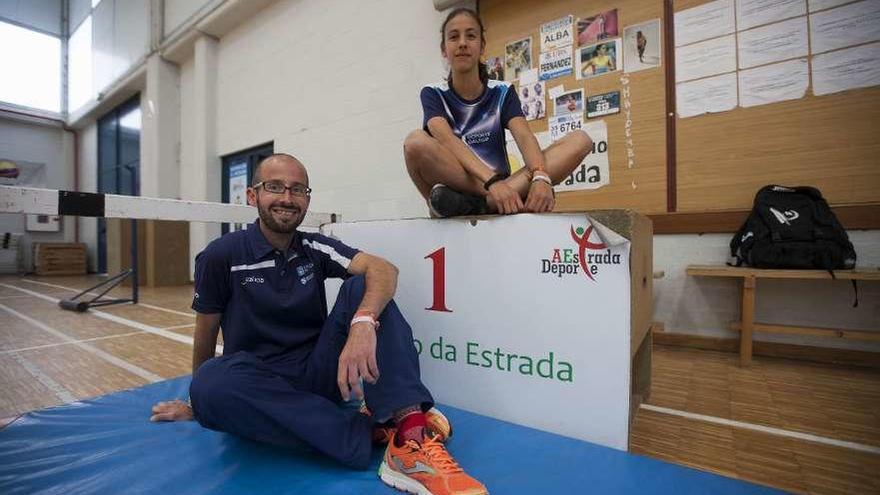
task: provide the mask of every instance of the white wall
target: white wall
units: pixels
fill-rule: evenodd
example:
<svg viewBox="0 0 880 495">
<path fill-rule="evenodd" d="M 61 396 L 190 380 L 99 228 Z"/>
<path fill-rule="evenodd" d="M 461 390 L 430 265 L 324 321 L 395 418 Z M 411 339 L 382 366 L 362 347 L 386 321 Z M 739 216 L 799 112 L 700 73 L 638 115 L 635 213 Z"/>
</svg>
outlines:
<svg viewBox="0 0 880 495">
<path fill-rule="evenodd" d="M 73 154 L 73 139 L 69 134 L 60 128 L 20 122 L 0 117 L 0 158 L 46 164 L 46 183 L 44 187 L 52 189 L 73 189 L 73 176 L 72 172 Z M 32 242 L 72 242 L 74 237 L 74 223 L 72 218 L 65 217 L 58 233 L 44 232 L 25 232 L 25 216 L 21 214 L 0 214 L 0 232 L 25 233 L 23 249 L 25 267 L 32 267 L 31 246 Z"/>
<path fill-rule="evenodd" d="M 691 277 L 686 275 L 685 268 L 692 264 L 722 264 L 728 261 L 730 234 L 708 234 L 704 235 L 659 235 L 654 237 L 654 271 L 665 271 L 664 277 L 654 281 L 654 321 L 663 322 L 667 332 L 693 334 L 720 337 L 737 337 L 738 333 L 727 331 L 729 321 L 739 320 L 741 294 L 739 282 L 734 279 Z M 756 322 L 847 329 L 880 330 L 880 284 L 873 282 L 859 282 L 859 307 L 853 308 L 854 292 L 850 281 L 759 280 L 757 284 Z M 757 333 L 754 339 L 810 345 L 880 351 L 880 343 L 851 341 L 830 338 L 763 334 Z M 856 249 L 858 267 L 880 267 L 880 231 L 852 231 L 848 233 Z"/>
<path fill-rule="evenodd" d="M 206 5 L 213 0 L 164 0 L 164 17 L 163 21 L 164 29 L 164 35 L 168 35 L 172 33 L 188 19 L 195 14 Z"/>
<path fill-rule="evenodd" d="M 98 141 L 97 123 L 92 123 L 78 131 L 79 146 L 78 150 L 79 158 L 79 190 L 85 192 L 98 192 L 98 169 L 97 165 Z M 87 244 L 88 258 L 88 270 L 94 273 L 97 269 L 97 218 L 85 217 L 78 217 L 79 231 L 79 241 Z"/>
<path fill-rule="evenodd" d="M 178 175 L 180 168 L 178 163 L 179 157 L 180 121 L 179 74 L 178 66 L 162 59 L 157 53 L 148 57 L 146 86 L 140 97 L 142 120 L 140 150 L 140 194 L 147 197 L 180 198 Z"/>
<path fill-rule="evenodd" d="M 300 158 L 308 168 L 314 191 L 312 210 L 341 213 L 346 220 L 426 216 L 426 206 L 407 176 L 402 155 L 402 142 L 409 131 L 420 126 L 422 115 L 418 92 L 423 84 L 439 80 L 445 74 L 439 51 L 439 28 L 445 15 L 435 10 L 431 1 L 393 0 L 362 2 L 330 0 L 322 1 L 280 1 L 263 10 L 244 25 L 220 39 L 217 76 L 217 145 L 220 156 L 273 140 L 277 151 L 288 152 Z"/>
</svg>

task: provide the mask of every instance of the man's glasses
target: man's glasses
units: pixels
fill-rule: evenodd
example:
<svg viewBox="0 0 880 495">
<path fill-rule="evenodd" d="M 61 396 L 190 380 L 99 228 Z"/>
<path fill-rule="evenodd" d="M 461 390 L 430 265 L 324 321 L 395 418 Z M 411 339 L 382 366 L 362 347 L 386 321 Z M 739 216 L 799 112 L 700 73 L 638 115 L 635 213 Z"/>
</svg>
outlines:
<svg viewBox="0 0 880 495">
<path fill-rule="evenodd" d="M 274 194 L 283 195 L 285 190 L 289 190 L 293 196 L 304 197 L 310 196 L 312 189 L 302 184 L 296 183 L 290 186 L 285 185 L 282 181 L 264 181 L 256 183 L 252 187 L 255 189 L 262 187 L 264 191 Z"/>
</svg>

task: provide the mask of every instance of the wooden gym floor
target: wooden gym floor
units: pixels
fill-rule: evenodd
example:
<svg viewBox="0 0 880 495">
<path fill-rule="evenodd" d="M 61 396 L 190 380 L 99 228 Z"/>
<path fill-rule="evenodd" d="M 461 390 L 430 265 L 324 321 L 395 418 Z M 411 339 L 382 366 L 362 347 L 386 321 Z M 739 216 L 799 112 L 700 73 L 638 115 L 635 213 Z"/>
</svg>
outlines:
<svg viewBox="0 0 880 495">
<path fill-rule="evenodd" d="M 821 494 L 880 494 L 880 371 L 848 368 L 757 356 L 749 369 L 739 368 L 737 354 L 655 345 L 653 359 L 653 381 L 650 401 L 639 411 L 631 432 L 631 452 L 798 493 Z M 192 286 L 141 290 L 141 304 L 103 307 L 84 314 L 61 311 L 56 302 L 96 283 L 97 277 L 34 277 L 0 276 L 0 425 L 6 424 L 22 413 L 137 386 L 190 373 L 194 313 L 190 309 Z M 127 289 L 116 289 L 115 296 L 128 297 Z"/>
</svg>

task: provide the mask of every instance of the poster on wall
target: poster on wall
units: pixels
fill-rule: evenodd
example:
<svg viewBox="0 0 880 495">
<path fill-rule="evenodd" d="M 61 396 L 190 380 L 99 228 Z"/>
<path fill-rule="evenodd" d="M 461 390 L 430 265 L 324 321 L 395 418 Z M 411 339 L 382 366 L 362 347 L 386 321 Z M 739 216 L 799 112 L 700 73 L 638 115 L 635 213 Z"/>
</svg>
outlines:
<svg viewBox="0 0 880 495">
<path fill-rule="evenodd" d="M 736 71 L 736 45 L 735 36 L 731 35 L 677 48 L 675 52 L 675 76 L 676 82 L 680 82 Z"/>
<path fill-rule="evenodd" d="M 816 54 L 868 42 L 880 40 L 880 1 L 874 0 L 866 0 L 810 15 L 810 32 L 812 53 Z"/>
<path fill-rule="evenodd" d="M 540 47 L 542 52 L 552 51 L 573 44 L 573 16 L 569 15 L 541 25 L 540 29 L 541 43 Z"/>
<path fill-rule="evenodd" d="M 674 38 L 676 47 L 682 46 L 716 37 L 734 33 L 736 28 L 735 24 L 734 5 L 733 0 L 718 0 L 677 12 L 674 16 Z"/>
<path fill-rule="evenodd" d="M 805 0 L 736 0 L 737 24 L 737 29 L 741 31 L 749 29 L 753 27 L 806 14 L 807 7 Z"/>
<path fill-rule="evenodd" d="M 620 91 L 616 91 L 602 94 L 592 95 L 587 98 L 587 117 L 592 118 L 619 113 L 620 109 Z"/>
<path fill-rule="evenodd" d="M 570 47 L 563 48 L 541 53 L 539 58 L 540 80 L 546 80 L 562 76 L 566 76 L 571 74 L 573 69 L 573 61 L 572 52 Z"/>
<path fill-rule="evenodd" d="M 593 142 L 593 147 L 590 152 L 571 174 L 554 187 L 555 191 L 560 192 L 578 190 L 594 190 L 610 184 L 607 125 L 603 120 L 588 122 L 583 121 L 582 115 L 571 114 L 559 117 L 552 117 L 548 119 L 550 130 L 534 134 L 542 151 L 550 146 L 554 140 L 551 136 L 551 132 L 556 133 L 556 139 L 560 139 L 569 133 L 578 130 L 582 130 L 588 134 Z M 524 165 L 524 160 L 510 133 L 506 130 L 507 138 L 507 152 L 512 174 Z"/>
<path fill-rule="evenodd" d="M 229 203 L 239 205 L 247 205 L 247 198 L 246 194 L 247 188 L 247 173 L 248 167 L 247 162 L 240 162 L 229 165 L 228 189 L 229 193 Z M 246 229 L 246 224 L 238 223 L 233 223 L 230 230 L 234 231 Z"/>
<path fill-rule="evenodd" d="M 822 95 L 834 93 L 846 90 L 880 85 L 880 43 L 873 43 L 816 56 L 812 60 L 812 72 L 813 94 Z"/>
<path fill-rule="evenodd" d="M 11 181 L 15 181 L 21 173 L 19 167 L 15 162 L 8 160 L 0 160 L 0 179 Z"/>
<path fill-rule="evenodd" d="M 587 79 L 616 71 L 620 69 L 618 61 L 620 53 L 620 38 L 608 41 L 586 46 L 579 48 L 577 54 L 577 64 L 576 75 L 578 80 Z"/>
<path fill-rule="evenodd" d="M 624 28 L 623 45 L 624 59 L 624 71 L 628 73 L 659 67 L 661 64 L 660 19 L 651 21 Z"/>
<path fill-rule="evenodd" d="M 740 70 L 779 61 L 808 55 L 808 35 L 806 16 L 768 25 L 739 33 L 737 37 L 738 49 L 738 63 Z"/>
<path fill-rule="evenodd" d="M 34 187 L 41 188 L 46 187 L 47 179 L 45 164 L 5 158 L 0 158 L 0 185 L 5 185 L 25 187 Z"/>
<path fill-rule="evenodd" d="M 554 115 L 562 115 L 574 113 L 580 114 L 584 113 L 583 88 L 578 89 L 565 92 L 553 99 L 554 105 Z"/>
<path fill-rule="evenodd" d="M 737 84 L 737 73 L 729 73 L 718 76 L 682 83 L 676 84 L 676 105 L 679 118 L 685 118 L 710 113 L 717 113 L 732 110 L 738 105 Z"/>
<path fill-rule="evenodd" d="M 545 83 L 542 81 L 529 84 L 522 84 L 518 91 L 523 113 L 528 121 L 542 119 L 546 117 L 545 98 Z"/>
<path fill-rule="evenodd" d="M 591 121 L 583 124 L 581 129 L 588 134 L 593 142 L 593 147 L 578 167 L 567 177 L 554 187 L 555 191 L 560 192 L 580 190 L 594 190 L 610 184 L 610 176 L 608 152 L 608 134 L 605 120 Z"/>
<path fill-rule="evenodd" d="M 506 44 L 504 60 L 505 60 L 505 76 L 507 81 L 513 81 L 519 78 L 521 72 L 531 69 L 532 65 L 531 50 L 531 37 L 527 37 Z"/>
<path fill-rule="evenodd" d="M 579 18 L 577 21 L 577 33 L 578 45 L 582 45 L 592 44 L 605 39 L 613 38 L 618 36 L 618 24 L 617 9 L 605 11 L 590 17 Z"/>
<path fill-rule="evenodd" d="M 802 98 L 806 93 L 809 83 L 808 61 L 804 58 L 764 66 L 738 72 L 739 102 L 740 107 L 749 107 Z"/>
<path fill-rule="evenodd" d="M 504 56 L 499 56 L 497 57 L 489 57 L 486 63 L 488 76 L 490 80 L 505 81 L 504 77 L 505 73 L 504 68 Z"/>
<path fill-rule="evenodd" d="M 813 12 L 826 9 L 847 3 L 848 3 L 852 0 L 808 0 L 809 8 L 809 12 Z"/>
</svg>

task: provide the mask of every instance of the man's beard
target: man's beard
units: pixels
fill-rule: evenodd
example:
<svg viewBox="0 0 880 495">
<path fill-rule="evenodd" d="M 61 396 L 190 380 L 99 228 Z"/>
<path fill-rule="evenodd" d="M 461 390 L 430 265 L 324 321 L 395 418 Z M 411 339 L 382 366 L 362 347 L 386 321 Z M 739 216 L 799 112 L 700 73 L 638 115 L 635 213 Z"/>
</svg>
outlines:
<svg viewBox="0 0 880 495">
<path fill-rule="evenodd" d="M 273 216 L 270 210 L 273 206 L 266 207 L 258 206 L 258 212 L 261 222 L 272 231 L 278 233 L 286 234 L 294 232 L 300 224 L 302 220 L 302 217 L 297 215 L 293 216 L 290 222 L 282 223 L 277 221 Z"/>
</svg>

